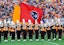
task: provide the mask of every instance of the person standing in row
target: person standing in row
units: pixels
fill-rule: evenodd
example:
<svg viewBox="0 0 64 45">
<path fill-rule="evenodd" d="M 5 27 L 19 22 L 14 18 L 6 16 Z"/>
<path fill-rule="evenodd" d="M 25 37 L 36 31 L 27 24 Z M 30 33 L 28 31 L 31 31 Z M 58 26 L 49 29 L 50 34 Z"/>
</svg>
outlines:
<svg viewBox="0 0 64 45">
<path fill-rule="evenodd" d="M 4 41 L 7 42 L 8 42 L 8 26 L 6 20 L 4 20 L 4 24 L 3 28 L 4 34 Z"/>
<path fill-rule="evenodd" d="M 11 36 L 11 30 L 10 32 L 11 27 L 12 26 L 10 26 L 12 21 L 10 20 L 12 19 L 8 19 L 7 23 L 8 27 L 8 30 L 10 34 L 10 38 Z"/>
<path fill-rule="evenodd" d="M 34 29 L 35 31 L 35 35 L 36 41 L 39 41 L 38 36 L 39 38 L 39 25 L 36 19 L 35 21 L 35 25 Z"/>
<path fill-rule="evenodd" d="M 0 28 L 0 43 L 1 41 L 1 26 Z"/>
<path fill-rule="evenodd" d="M 56 26 L 54 24 L 52 27 L 52 33 L 53 41 L 57 40 L 56 39 L 57 32 L 56 31 Z"/>
<path fill-rule="evenodd" d="M 42 21 L 40 21 L 41 25 L 40 23 L 41 29 L 40 28 L 41 32 L 41 37 L 42 41 L 43 41 L 45 37 L 46 29 Z"/>
<path fill-rule="evenodd" d="M 33 25 L 31 21 L 32 20 L 28 20 L 28 29 L 29 37 L 30 41 L 32 41 L 33 35 Z"/>
<path fill-rule="evenodd" d="M 0 43 L 1 41 L 1 32 L 3 27 L 3 23 L 1 19 L 0 20 Z"/>
<path fill-rule="evenodd" d="M 62 40 L 62 30 L 63 28 L 61 24 L 58 26 L 58 36 L 59 40 Z"/>
<path fill-rule="evenodd" d="M 12 20 L 11 25 L 11 30 L 10 28 L 11 34 L 11 41 L 14 42 L 15 40 L 15 30 L 16 26 L 14 22 Z"/>
<path fill-rule="evenodd" d="M 16 27 L 17 37 L 18 41 L 20 41 L 20 37 L 21 29 L 21 25 L 18 19 L 16 23 Z"/>
<path fill-rule="evenodd" d="M 47 33 L 48 41 L 51 41 L 51 28 L 50 24 L 48 24 L 47 29 Z"/>
<path fill-rule="evenodd" d="M 26 19 L 21 20 L 23 21 L 22 24 L 23 35 L 23 39 L 25 40 L 22 41 L 26 41 L 27 31 L 26 33 L 27 26 L 25 20 Z"/>
</svg>

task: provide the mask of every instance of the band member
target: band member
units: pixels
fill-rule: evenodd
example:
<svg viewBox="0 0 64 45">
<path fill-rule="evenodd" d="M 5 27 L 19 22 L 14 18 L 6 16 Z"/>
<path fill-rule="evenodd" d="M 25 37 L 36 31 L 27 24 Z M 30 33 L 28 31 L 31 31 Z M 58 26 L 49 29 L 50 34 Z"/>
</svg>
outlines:
<svg viewBox="0 0 64 45">
<path fill-rule="evenodd" d="M 57 36 L 56 30 L 56 26 L 54 24 L 52 27 L 52 31 L 53 41 L 56 40 L 56 34 Z"/>
<path fill-rule="evenodd" d="M 12 19 L 8 19 L 7 23 L 8 27 L 8 31 L 10 34 L 11 37 L 11 32 L 10 29 L 11 31 L 11 26 L 10 26 L 12 21 L 10 20 Z"/>
<path fill-rule="evenodd" d="M 11 30 L 10 28 L 11 33 L 11 35 L 12 41 L 11 39 L 12 42 L 15 41 L 15 30 L 16 26 L 14 22 L 12 20 L 11 25 Z"/>
<path fill-rule="evenodd" d="M 35 28 L 34 26 L 35 30 L 35 35 L 36 41 L 39 41 L 38 37 L 39 35 L 39 25 L 36 19 L 35 21 Z"/>
<path fill-rule="evenodd" d="M 29 37 L 30 41 L 32 41 L 33 35 L 33 25 L 31 21 L 32 20 L 28 20 L 28 29 Z"/>
<path fill-rule="evenodd" d="M 63 30 L 62 25 L 59 25 L 58 30 L 58 36 L 59 40 L 62 40 L 62 28 Z"/>
<path fill-rule="evenodd" d="M 8 31 L 11 38 L 11 26 L 9 24 L 8 29 Z"/>
<path fill-rule="evenodd" d="M 22 41 L 26 41 L 27 32 L 26 31 L 27 27 L 26 24 L 25 19 L 21 20 L 23 21 L 22 24 L 23 35 L 23 39 L 25 40 Z"/>
<path fill-rule="evenodd" d="M 42 42 L 44 40 L 46 31 L 45 25 L 44 27 L 42 20 L 40 26 L 42 27 L 40 28 L 41 32 L 41 36 Z"/>
<path fill-rule="evenodd" d="M 18 19 L 16 25 L 17 29 L 16 27 L 17 33 L 17 37 L 18 41 L 20 41 L 20 37 L 21 29 L 21 25 Z"/>
<path fill-rule="evenodd" d="M 62 25 L 63 29 L 62 29 L 64 33 L 64 25 Z"/>
<path fill-rule="evenodd" d="M 59 40 L 62 40 L 62 28 L 63 30 L 60 18 L 58 16 L 57 22 L 58 20 L 58 36 Z"/>
<path fill-rule="evenodd" d="M 51 28 L 50 23 L 47 27 L 47 33 L 48 41 L 51 41 Z"/>
<path fill-rule="evenodd" d="M 1 41 L 1 33 L 3 25 L 3 23 L 1 19 L 0 20 L 0 43 Z"/>
<path fill-rule="evenodd" d="M 8 28 L 6 20 L 4 20 L 4 28 L 3 26 L 4 34 L 4 41 L 7 42 L 8 40 Z"/>
<path fill-rule="evenodd" d="M 1 41 L 1 26 L 0 28 L 0 43 Z"/>
</svg>

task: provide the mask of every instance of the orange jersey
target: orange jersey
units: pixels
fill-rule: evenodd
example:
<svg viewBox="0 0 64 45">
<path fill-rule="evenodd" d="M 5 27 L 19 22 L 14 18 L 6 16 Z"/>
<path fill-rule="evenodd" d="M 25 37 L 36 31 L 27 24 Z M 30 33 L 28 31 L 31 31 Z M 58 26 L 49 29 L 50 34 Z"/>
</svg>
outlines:
<svg viewBox="0 0 64 45">
<path fill-rule="evenodd" d="M 12 27 L 11 32 L 15 32 L 15 29 L 13 28 Z"/>
<path fill-rule="evenodd" d="M 41 28 L 41 32 L 42 31 L 46 32 L 46 29 L 45 28 Z"/>
<path fill-rule="evenodd" d="M 58 27 L 56 27 L 56 31 L 58 31 Z"/>
<path fill-rule="evenodd" d="M 21 30 L 21 27 L 19 26 L 18 25 L 17 30 Z"/>
</svg>

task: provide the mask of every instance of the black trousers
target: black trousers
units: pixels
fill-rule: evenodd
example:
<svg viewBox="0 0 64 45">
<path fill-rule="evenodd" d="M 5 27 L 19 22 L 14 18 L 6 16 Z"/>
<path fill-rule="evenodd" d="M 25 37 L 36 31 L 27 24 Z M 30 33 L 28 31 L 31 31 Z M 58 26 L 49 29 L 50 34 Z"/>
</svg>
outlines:
<svg viewBox="0 0 64 45">
<path fill-rule="evenodd" d="M 17 39 L 20 39 L 20 35 L 21 31 L 18 31 L 17 29 Z"/>
<path fill-rule="evenodd" d="M 45 35 L 45 32 L 43 31 L 41 31 L 41 39 L 44 39 Z"/>
<path fill-rule="evenodd" d="M 4 40 L 7 40 L 8 38 L 8 31 L 4 31 Z"/>
<path fill-rule="evenodd" d="M 57 34 L 56 29 L 52 29 L 52 33 L 53 39 L 56 38 Z"/>
<path fill-rule="evenodd" d="M 33 30 L 28 30 L 29 35 L 29 39 L 32 39 L 33 37 Z"/>
<path fill-rule="evenodd" d="M 11 32 L 12 40 L 15 40 L 15 32 Z"/>
<path fill-rule="evenodd" d="M 47 35 L 48 39 L 51 39 L 51 30 L 47 30 Z"/>
<path fill-rule="evenodd" d="M 0 32 L 0 43 L 1 41 L 1 30 Z"/>
<path fill-rule="evenodd" d="M 11 37 L 11 31 L 9 32 L 10 34 Z"/>
<path fill-rule="evenodd" d="M 1 32 L 1 35 L 4 36 L 4 32 Z"/>
<path fill-rule="evenodd" d="M 59 28 L 58 33 L 59 39 L 63 38 L 62 37 L 62 30 L 60 29 Z"/>
<path fill-rule="evenodd" d="M 27 34 L 26 30 L 23 30 L 23 39 L 26 39 Z"/>
<path fill-rule="evenodd" d="M 39 33 L 39 31 L 37 30 L 35 30 L 35 38 L 38 39 Z"/>
</svg>

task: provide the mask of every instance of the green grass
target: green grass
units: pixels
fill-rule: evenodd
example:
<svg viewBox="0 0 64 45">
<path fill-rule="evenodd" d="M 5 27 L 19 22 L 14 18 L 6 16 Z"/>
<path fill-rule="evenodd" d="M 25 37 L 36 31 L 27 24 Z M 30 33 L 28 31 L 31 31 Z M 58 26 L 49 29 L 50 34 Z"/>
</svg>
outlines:
<svg viewBox="0 0 64 45">
<path fill-rule="evenodd" d="M 15 39 L 15 42 L 11 42 L 11 37 L 8 38 L 8 42 L 4 42 L 4 40 L 2 36 L 2 40 L 0 44 L 1 45 L 64 45 L 64 35 L 61 41 L 58 40 L 58 39 L 55 41 L 47 41 L 47 38 L 45 38 L 45 41 L 41 41 L 40 35 L 39 37 L 39 41 L 35 41 L 35 38 L 32 39 L 34 40 L 30 42 L 28 38 L 27 37 L 27 41 L 25 43 L 22 38 L 20 42 L 17 41 L 17 39 Z"/>
</svg>

